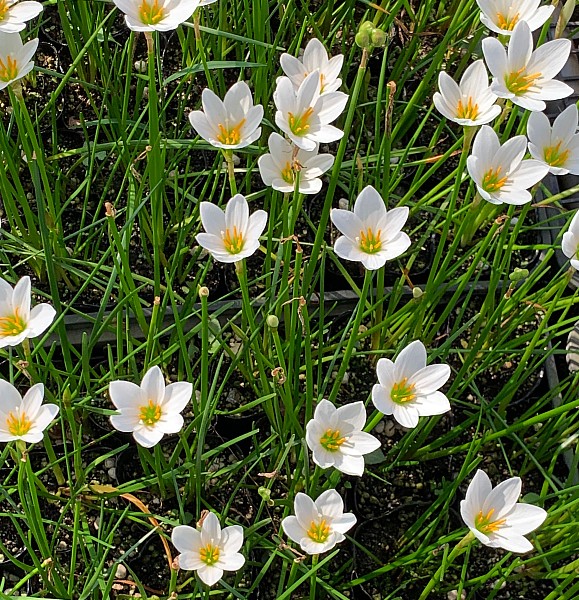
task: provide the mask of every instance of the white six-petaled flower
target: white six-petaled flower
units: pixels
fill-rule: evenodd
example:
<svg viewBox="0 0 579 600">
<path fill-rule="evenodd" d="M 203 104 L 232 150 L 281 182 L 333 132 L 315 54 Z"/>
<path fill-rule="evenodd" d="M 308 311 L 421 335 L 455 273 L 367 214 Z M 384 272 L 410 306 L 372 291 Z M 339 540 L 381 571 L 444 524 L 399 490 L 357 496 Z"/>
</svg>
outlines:
<svg viewBox="0 0 579 600">
<path fill-rule="evenodd" d="M 371 186 L 366 186 L 356 199 L 353 212 L 343 209 L 332 209 L 330 216 L 333 223 L 343 235 L 337 239 L 334 245 L 334 250 L 339 257 L 348 260 L 361 262 L 367 270 L 375 270 L 382 267 L 386 262 L 399 256 L 407 250 L 411 243 L 409 236 L 401 230 L 407 220 L 409 213 L 408 207 L 398 207 L 387 211 L 384 201 L 378 192 Z"/>
<path fill-rule="evenodd" d="M 351 513 L 344 513 L 344 507 L 343 500 L 335 489 L 331 489 L 322 493 L 315 502 L 307 495 L 301 492 L 297 493 L 294 502 L 294 515 L 286 517 L 282 520 L 282 528 L 289 538 L 300 545 L 303 551 L 311 555 L 320 554 L 330 550 L 338 543 L 342 542 L 345 538 L 344 534 L 356 524 L 356 516 Z"/>
<path fill-rule="evenodd" d="M 166 385 L 161 369 L 157 366 L 153 366 L 145 373 L 140 386 L 128 381 L 118 380 L 111 382 L 109 386 L 109 396 L 120 414 L 111 416 L 110 420 L 114 428 L 121 432 L 132 433 L 136 442 L 145 447 L 150 448 L 157 444 L 165 434 L 177 433 L 182 429 L 184 422 L 181 412 L 191 399 L 193 388 L 192 384 L 187 382 L 177 382 Z"/>
<path fill-rule="evenodd" d="M 33 0 L 27 0 L 23 1 L 15 0 L 0 0 L 0 32 L 15 33 L 22 31 L 25 27 L 26 22 L 31 20 L 38 16 L 42 11 L 43 7 L 41 3 Z"/>
<path fill-rule="evenodd" d="M 579 211 L 577 211 L 573 217 L 567 231 L 563 234 L 562 247 L 563 254 L 570 259 L 570 264 L 574 269 L 579 270 Z"/>
<path fill-rule="evenodd" d="M 291 81 L 296 91 L 297 91 L 307 76 L 315 71 L 319 72 L 320 84 L 320 94 L 336 91 L 340 88 L 342 82 L 339 76 L 343 63 L 343 55 L 337 55 L 329 59 L 327 51 L 321 41 L 316 38 L 312 38 L 308 43 L 301 58 L 294 57 L 287 53 L 283 53 L 280 58 L 281 67 L 285 74 Z"/>
<path fill-rule="evenodd" d="M 13 289 L 5 280 L 0 278 L 0 348 L 8 346 L 16 346 L 26 339 L 36 337 L 43 333 L 53 322 L 56 312 L 52 306 L 46 303 L 39 304 L 31 309 L 31 281 L 29 276 L 21 277 Z"/>
<path fill-rule="evenodd" d="M 250 145 L 260 137 L 261 133 L 260 123 L 263 117 L 263 107 L 259 105 L 253 105 L 253 98 L 249 87 L 245 82 L 241 81 L 234 84 L 226 93 L 223 101 L 213 92 L 207 88 L 202 91 L 202 102 L 203 110 L 192 111 L 189 115 L 190 123 L 199 135 L 215 147 L 227 150 L 239 149 Z"/>
<path fill-rule="evenodd" d="M 543 25 L 550 17 L 555 7 L 554 5 L 549 5 L 539 6 L 542 0 L 477 0 L 477 4 L 481 10 L 480 19 L 482 23 L 492 31 L 496 33 L 508 36 L 512 35 L 514 27 L 521 21 L 525 21 L 528 25 L 531 31 L 534 31 Z"/>
<path fill-rule="evenodd" d="M 490 479 L 482 470 L 478 469 L 467 490 L 465 499 L 460 502 L 460 510 L 463 520 L 475 536 L 485 545 L 495 548 L 502 548 L 508 551 L 520 553 L 531 551 L 534 547 L 524 536 L 531 532 L 541 525 L 547 516 L 547 512 L 541 508 L 536 506 L 517 502 L 521 492 L 521 479 L 517 477 L 510 478 L 502 482 L 493 489 Z"/>
<path fill-rule="evenodd" d="M 487 38 L 483 40 L 482 45 L 485 60 L 493 78 L 491 89 L 498 97 L 506 98 L 523 108 L 533 111 L 543 111 L 546 107 L 545 101 L 561 99 L 570 95 L 574 91 L 570 86 L 554 78 L 564 66 L 569 56 L 571 48 L 571 41 L 567 39 L 558 39 L 545 43 L 534 51 L 531 31 L 526 21 L 520 21 L 515 27 L 508 46 L 508 52 L 497 38 Z"/>
<path fill-rule="evenodd" d="M 275 116 L 276 125 L 288 136 L 295 145 L 304 150 L 314 151 L 319 143 L 328 143 L 340 139 L 344 132 L 330 124 L 343 112 L 348 100 L 348 95 L 337 91 L 320 94 L 320 78 L 317 71 L 306 76 L 296 93 L 292 81 L 287 77 L 278 77 L 276 89 L 274 93 L 274 100 L 277 110 Z"/>
<path fill-rule="evenodd" d="M 237 193 L 227 204 L 224 211 L 210 202 L 200 202 L 200 214 L 205 233 L 197 233 L 196 240 L 201 246 L 210 252 L 217 261 L 227 263 L 237 262 L 252 255 L 260 246 L 259 239 L 267 223 L 267 212 L 259 209 L 249 216 L 249 207 L 247 201 L 243 195 Z"/>
<path fill-rule="evenodd" d="M 516 205 L 524 204 L 532 200 L 532 196 L 528 189 L 540 181 L 547 174 L 549 169 L 547 165 L 534 159 L 523 159 L 527 149 L 527 138 L 521 135 L 511 138 L 501 146 L 498 136 L 490 126 L 483 125 L 475 137 L 471 156 L 467 157 L 467 169 L 469 174 L 474 181 L 482 198 L 494 204 L 506 203 Z"/>
<path fill-rule="evenodd" d="M 125 15 L 126 24 L 131 30 L 139 32 L 164 31 L 174 30 L 182 23 L 189 19 L 200 4 L 199 0 L 112 0 L 115 4 Z"/>
<path fill-rule="evenodd" d="M 450 376 L 450 367 L 445 364 L 426 365 L 427 355 L 426 350 L 421 341 L 416 340 L 403 349 L 399 354 L 394 362 L 382 357 L 377 364 L 377 374 L 379 383 L 374 385 L 372 391 L 372 400 L 376 408 L 381 412 L 387 415 L 392 415 L 403 427 L 412 428 L 417 426 L 420 416 L 427 416 L 443 414 L 451 409 L 448 399 L 442 392 L 438 391 L 447 381 Z"/>
<path fill-rule="evenodd" d="M 42 440 L 44 431 L 57 415 L 60 408 L 54 404 L 48 404 L 42 405 L 44 394 L 44 387 L 42 383 L 36 384 L 29 389 L 23 398 L 13 385 L 6 381 L 0 379 L 0 442 L 6 442 L 20 440 L 29 443 L 35 443 Z"/>
<path fill-rule="evenodd" d="M 31 60 L 37 49 L 39 41 L 38 38 L 23 44 L 22 39 L 19 33 L 4 33 L 0 31 L 0 91 L 9 85 L 27 75 L 33 69 L 34 64 Z"/>
<path fill-rule="evenodd" d="M 261 156 L 258 160 L 259 171 L 265 185 L 270 186 L 274 189 L 286 193 L 293 192 L 296 180 L 299 172 L 299 182 L 298 191 L 303 194 L 314 194 L 319 192 L 322 187 L 321 176 L 333 166 L 334 156 L 330 154 L 318 154 L 318 149 L 311 151 L 297 149 L 297 153 L 293 152 L 295 148 L 280 135 L 274 132 L 269 136 L 268 143 L 270 152 Z"/>
<path fill-rule="evenodd" d="M 181 525 L 174 528 L 172 534 L 172 543 L 180 553 L 177 558 L 180 569 L 187 570 L 194 570 L 206 585 L 211 586 L 218 582 L 223 575 L 224 571 L 235 571 L 244 566 L 245 558 L 239 551 L 243 543 L 243 528 L 238 525 L 229 526 L 222 529 L 215 513 L 209 512 L 203 520 L 200 532 L 191 526 Z"/>
<path fill-rule="evenodd" d="M 501 113 L 501 107 L 496 104 L 497 96 L 491 91 L 488 78 L 488 74 L 482 59 L 474 62 L 466 69 L 458 85 L 444 70 L 439 73 L 438 86 L 440 91 L 434 94 L 433 101 L 438 111 L 447 118 L 463 126 L 476 126 L 488 123 Z"/>
<path fill-rule="evenodd" d="M 579 136 L 576 132 L 578 127 L 578 110 L 576 105 L 572 104 L 563 111 L 555 120 L 552 127 L 547 116 L 540 112 L 534 112 L 530 115 L 527 126 L 527 135 L 529 139 L 529 150 L 533 158 L 546 164 L 552 174 L 557 175 L 572 174 L 579 175 Z"/>
<path fill-rule="evenodd" d="M 327 400 L 323 399 L 315 409 L 314 416 L 306 425 L 306 442 L 311 451 L 314 463 L 324 469 L 333 466 L 340 471 L 348 475 L 363 476 L 365 463 L 363 455 L 373 452 L 381 446 L 378 439 L 362 430 L 366 422 L 366 411 L 363 401 L 356 402 L 337 408 Z"/>
</svg>

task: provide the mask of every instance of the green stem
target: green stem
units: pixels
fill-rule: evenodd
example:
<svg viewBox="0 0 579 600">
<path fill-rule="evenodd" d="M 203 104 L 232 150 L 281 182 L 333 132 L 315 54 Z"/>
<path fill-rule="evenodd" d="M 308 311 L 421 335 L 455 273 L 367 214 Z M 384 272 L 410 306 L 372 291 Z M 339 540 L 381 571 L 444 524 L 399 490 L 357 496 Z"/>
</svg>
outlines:
<svg viewBox="0 0 579 600">
<path fill-rule="evenodd" d="M 313 571 L 311 575 L 310 582 L 310 600 L 316 600 L 316 594 L 317 574 L 315 568 L 317 565 L 319 559 L 319 555 L 315 554 L 312 558 L 312 567 Z"/>
<path fill-rule="evenodd" d="M 475 538 L 474 534 L 470 530 L 456 545 L 447 558 L 443 562 L 426 586 L 419 599 L 419 600 L 423 600 L 428 597 L 430 593 L 438 584 L 442 579 L 445 569 L 451 565 L 454 560 L 458 557 Z"/>
<path fill-rule="evenodd" d="M 230 187 L 232 197 L 238 193 L 236 184 L 234 167 L 233 154 L 233 150 L 224 150 L 223 153 L 227 166 L 228 176 Z"/>
</svg>

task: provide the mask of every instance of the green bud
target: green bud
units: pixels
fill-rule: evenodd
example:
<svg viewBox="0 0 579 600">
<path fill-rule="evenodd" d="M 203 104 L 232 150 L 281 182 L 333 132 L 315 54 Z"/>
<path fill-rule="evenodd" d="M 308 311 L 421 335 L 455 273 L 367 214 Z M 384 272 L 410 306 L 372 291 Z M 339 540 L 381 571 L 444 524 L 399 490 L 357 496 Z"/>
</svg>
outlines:
<svg viewBox="0 0 579 600">
<path fill-rule="evenodd" d="M 378 47 L 382 47 L 386 45 L 387 39 L 387 33 L 380 29 L 376 28 L 372 32 L 370 38 L 372 45 Z"/>
<path fill-rule="evenodd" d="M 418 299 L 424 294 L 423 290 L 419 287 L 416 286 L 412 288 L 412 292 L 413 296 L 414 299 Z"/>
<path fill-rule="evenodd" d="M 269 505 L 267 506 L 273 506 L 274 502 L 271 498 L 271 490 L 267 488 L 264 486 L 259 486 L 258 491 L 259 496 Z"/>
<path fill-rule="evenodd" d="M 527 269 L 515 268 L 514 270 L 509 276 L 510 281 L 515 282 L 521 281 L 525 279 L 529 276 L 529 270 Z"/>
<path fill-rule="evenodd" d="M 367 32 L 360 31 L 356 34 L 355 39 L 355 43 L 361 48 L 368 48 L 370 45 L 370 36 Z"/>
<path fill-rule="evenodd" d="M 279 325 L 279 320 L 277 316 L 272 314 L 273 315 L 268 315 L 266 322 L 268 326 L 269 327 L 273 329 L 277 329 Z"/>
<path fill-rule="evenodd" d="M 358 31 L 367 33 L 370 36 L 375 28 L 375 27 L 372 21 L 364 21 L 360 26 Z"/>
<path fill-rule="evenodd" d="M 209 289 L 205 286 L 203 286 L 199 288 L 199 296 L 202 297 L 208 297 L 209 295 Z"/>
</svg>

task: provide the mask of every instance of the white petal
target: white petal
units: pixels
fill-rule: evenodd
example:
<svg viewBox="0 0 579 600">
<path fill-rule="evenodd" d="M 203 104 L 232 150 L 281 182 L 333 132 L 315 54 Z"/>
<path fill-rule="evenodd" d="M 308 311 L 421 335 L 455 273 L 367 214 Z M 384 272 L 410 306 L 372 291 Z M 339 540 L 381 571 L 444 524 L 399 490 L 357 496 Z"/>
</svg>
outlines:
<svg viewBox="0 0 579 600">
<path fill-rule="evenodd" d="M 424 396 L 420 396 L 413 401 L 412 406 L 417 409 L 420 416 L 430 416 L 443 414 L 451 410 L 451 407 L 448 399 L 442 392 L 436 391 Z"/>
<path fill-rule="evenodd" d="M 174 528 L 171 535 L 171 540 L 176 549 L 181 553 L 190 552 L 197 552 L 201 546 L 201 542 L 200 533 L 193 527 L 185 525 L 179 525 Z"/>
<path fill-rule="evenodd" d="M 177 382 L 169 385 L 165 388 L 163 407 L 167 412 L 176 413 L 180 413 L 187 405 L 191 399 L 193 392 L 193 385 L 188 382 Z"/>
<path fill-rule="evenodd" d="M 334 489 L 324 491 L 315 501 L 315 505 L 320 513 L 326 517 L 337 518 L 343 515 L 344 509 L 344 503 L 339 493 Z"/>
<path fill-rule="evenodd" d="M 397 379 L 400 380 L 411 377 L 426 366 L 426 358 L 427 360 L 426 348 L 420 340 L 415 340 L 400 352 L 395 361 L 395 374 Z"/>
<path fill-rule="evenodd" d="M 201 530 L 201 541 L 204 546 L 211 543 L 214 544 L 220 541 L 222 532 L 218 517 L 213 512 L 209 512 L 203 522 Z"/>
<path fill-rule="evenodd" d="M 140 387 L 131 382 L 120 380 L 112 381 L 109 385 L 109 395 L 116 408 L 122 411 L 128 409 L 134 409 L 138 408 L 142 405 L 146 404 L 146 399 L 143 391 Z"/>
<path fill-rule="evenodd" d="M 450 366 L 443 364 L 432 364 L 425 367 L 416 372 L 409 378 L 409 383 L 415 384 L 417 392 L 421 395 L 427 395 L 437 390 L 447 382 L 451 373 Z"/>
<path fill-rule="evenodd" d="M 242 526 L 237 525 L 233 525 L 224 528 L 221 533 L 221 544 L 228 553 L 237 553 L 243 545 L 243 541 L 244 535 Z"/>
<path fill-rule="evenodd" d="M 141 385 L 147 403 L 151 401 L 156 404 L 162 404 L 165 393 L 165 381 L 161 369 L 155 365 L 146 372 L 142 380 Z"/>
<path fill-rule="evenodd" d="M 36 337 L 42 334 L 52 323 L 56 315 L 55 309 L 50 304 L 45 303 L 34 306 L 30 312 L 30 319 L 28 323 L 29 337 Z"/>
<path fill-rule="evenodd" d="M 203 566 L 197 569 L 197 573 L 200 578 L 206 585 L 211 586 L 215 584 L 222 578 L 223 574 L 223 570 L 215 566 L 209 566 L 205 563 Z"/>
<path fill-rule="evenodd" d="M 487 498 L 482 508 L 483 514 L 487 514 L 492 509 L 494 508 L 493 519 L 498 520 L 511 511 L 517 502 L 521 492 L 521 479 L 518 477 L 513 477 L 502 482 L 493 489 Z"/>
<path fill-rule="evenodd" d="M 543 508 L 528 504 L 518 503 L 513 510 L 513 511 L 506 516 L 506 526 L 516 530 L 518 534 L 525 535 L 538 528 L 545 520 L 547 516 L 547 512 Z"/>
<path fill-rule="evenodd" d="M 284 518 L 281 524 L 284 531 L 287 536 L 293 541 L 299 544 L 301 540 L 306 534 L 306 529 L 300 525 L 296 517 L 292 515 Z"/>
<path fill-rule="evenodd" d="M 419 415 L 418 410 L 409 403 L 409 404 L 403 406 L 396 404 L 394 406 L 393 415 L 396 420 L 404 427 L 409 428 L 413 428 L 417 426 L 419 421 Z"/>
</svg>

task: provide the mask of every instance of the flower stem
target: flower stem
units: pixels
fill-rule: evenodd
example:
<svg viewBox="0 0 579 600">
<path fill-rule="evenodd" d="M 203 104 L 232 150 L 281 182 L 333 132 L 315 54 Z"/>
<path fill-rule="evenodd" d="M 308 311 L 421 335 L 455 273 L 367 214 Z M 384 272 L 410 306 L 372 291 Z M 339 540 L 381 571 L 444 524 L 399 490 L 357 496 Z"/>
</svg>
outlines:
<svg viewBox="0 0 579 600">
<path fill-rule="evenodd" d="M 470 530 L 456 545 L 446 559 L 441 565 L 430 580 L 420 596 L 419 600 L 423 600 L 428 597 L 430 593 L 440 582 L 444 574 L 445 569 L 450 566 L 455 559 L 459 556 L 474 539 L 474 535 Z"/>
<path fill-rule="evenodd" d="M 316 600 L 316 589 L 317 577 L 315 568 L 317 565 L 319 558 L 319 554 L 314 554 L 312 557 L 312 567 L 313 571 L 311 575 L 310 582 L 310 600 Z"/>
<path fill-rule="evenodd" d="M 232 150 L 223 150 L 224 157 L 227 165 L 228 176 L 230 187 L 232 197 L 237 194 L 237 187 L 235 179 L 234 163 L 233 158 L 233 154 Z"/>
</svg>

